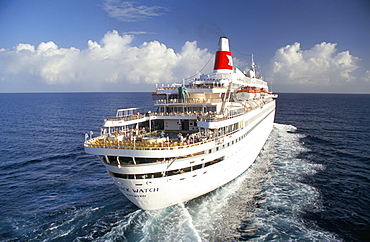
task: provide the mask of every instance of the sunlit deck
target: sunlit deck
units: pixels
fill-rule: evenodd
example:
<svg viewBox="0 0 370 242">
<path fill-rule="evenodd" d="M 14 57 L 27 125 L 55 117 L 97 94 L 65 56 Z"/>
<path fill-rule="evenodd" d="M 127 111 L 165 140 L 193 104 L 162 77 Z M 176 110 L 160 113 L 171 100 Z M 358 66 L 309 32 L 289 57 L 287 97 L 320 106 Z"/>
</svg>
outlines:
<svg viewBox="0 0 370 242">
<path fill-rule="evenodd" d="M 87 147 L 97 148 L 112 149 L 140 150 L 166 150 L 181 149 L 195 146 L 203 144 L 214 141 L 216 139 L 211 137 L 212 133 L 209 133 L 206 135 L 198 133 L 192 133 L 186 139 L 186 136 L 182 142 L 176 139 L 158 136 L 140 137 L 136 139 L 128 138 L 124 137 L 124 135 L 112 136 L 103 135 L 86 141 L 84 145 Z M 175 133 L 175 131 L 171 131 L 171 133 Z M 177 133 L 180 131 L 176 131 Z"/>
</svg>

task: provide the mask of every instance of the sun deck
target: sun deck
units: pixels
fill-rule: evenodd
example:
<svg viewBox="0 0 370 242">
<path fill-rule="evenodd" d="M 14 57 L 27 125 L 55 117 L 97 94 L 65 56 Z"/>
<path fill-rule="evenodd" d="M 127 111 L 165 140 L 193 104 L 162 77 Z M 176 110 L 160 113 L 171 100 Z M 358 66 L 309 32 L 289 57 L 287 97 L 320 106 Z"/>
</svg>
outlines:
<svg viewBox="0 0 370 242">
<path fill-rule="evenodd" d="M 162 137 L 159 132 L 153 132 L 147 135 L 150 136 L 143 136 L 141 135 L 136 138 L 128 138 L 126 134 L 131 133 L 135 131 L 131 130 L 125 134 L 117 135 L 103 135 L 86 141 L 84 146 L 93 148 L 116 149 L 139 150 L 167 150 L 180 149 L 187 148 L 203 144 L 214 141 L 216 138 L 212 138 L 213 132 L 209 131 L 207 134 L 203 133 L 193 133 L 180 131 L 166 131 L 166 137 Z M 183 138 L 173 138 L 178 133 L 185 134 Z M 186 133 L 189 135 L 186 137 Z"/>
</svg>

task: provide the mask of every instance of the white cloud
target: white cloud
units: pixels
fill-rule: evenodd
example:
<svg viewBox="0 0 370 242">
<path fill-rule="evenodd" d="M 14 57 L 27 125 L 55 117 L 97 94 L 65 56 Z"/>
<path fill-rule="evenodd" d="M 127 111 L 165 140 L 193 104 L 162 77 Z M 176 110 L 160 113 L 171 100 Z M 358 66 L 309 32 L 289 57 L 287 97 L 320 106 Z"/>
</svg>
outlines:
<svg viewBox="0 0 370 242">
<path fill-rule="evenodd" d="M 274 57 L 272 59 L 272 68 L 270 75 L 275 84 L 288 84 L 316 86 L 341 85 L 354 80 L 353 72 L 359 68 L 356 63 L 360 59 L 354 56 L 353 56 L 347 51 L 337 53 L 336 44 L 324 42 L 316 45 L 308 50 L 301 50 L 300 43 L 295 43 L 292 45 L 288 45 L 277 50 Z"/>
<path fill-rule="evenodd" d="M 370 71 L 366 71 L 364 79 L 365 82 L 370 82 Z"/>
<path fill-rule="evenodd" d="M 64 86 L 68 85 L 72 88 L 77 85 L 82 91 L 101 90 L 98 88 L 118 84 L 122 91 L 131 84 L 148 84 L 181 82 L 182 78 L 188 77 L 198 72 L 213 55 L 206 49 L 199 49 L 196 42 L 186 42 L 179 53 L 157 41 L 146 42 L 139 46 L 132 46 L 133 35 L 121 35 L 116 31 L 112 31 L 105 34 L 99 43 L 91 40 L 88 41 L 86 49 L 66 48 L 59 48 L 54 42 L 40 43 L 37 47 L 27 44 L 19 44 L 12 50 L 0 50 L 0 78 L 1 82 L 0 91 L 8 84 L 12 83 L 19 86 L 32 85 L 51 86 L 55 85 Z"/>
<path fill-rule="evenodd" d="M 34 46 L 33 46 L 29 44 L 18 44 L 16 48 L 16 52 L 24 51 L 24 50 L 26 51 L 35 52 L 35 50 Z"/>
<path fill-rule="evenodd" d="M 154 17 L 162 15 L 167 11 L 167 8 L 159 6 L 154 6 L 150 7 L 142 5 L 143 6 L 135 6 L 135 2 L 130 1 L 110 0 L 105 0 L 104 2 L 103 9 L 107 12 L 109 16 L 123 22 L 135 22 L 143 20 L 150 17 Z"/>
<path fill-rule="evenodd" d="M 68 48 L 61 48 L 51 41 L 35 46 L 23 43 L 19 44 L 12 49 L 0 49 L 0 92 L 49 91 L 151 91 L 155 83 L 180 83 L 182 79 L 192 76 L 200 71 L 205 74 L 213 69 L 213 54 L 206 49 L 199 49 L 196 41 L 185 43 L 180 51 L 176 51 L 157 41 L 145 42 L 137 47 L 133 45 L 134 36 L 125 34 L 121 35 L 116 30 L 106 33 L 100 41 L 88 40 L 86 49 Z M 337 86 L 337 91 L 341 91 L 340 87 L 356 86 L 356 91 L 360 92 L 367 88 L 370 78 L 370 72 L 365 70 L 360 74 L 356 62 L 360 59 L 353 56 L 347 51 L 337 53 L 336 44 L 326 43 L 318 44 L 308 50 L 301 50 L 299 42 L 281 48 L 277 50 L 272 60 L 272 67 L 269 73 L 268 81 L 273 81 L 274 90 L 280 86 L 280 91 L 324 91 L 330 92 L 332 86 Z M 234 58 L 234 64 L 239 67 L 246 66 L 244 62 Z M 362 76 L 354 80 L 355 72 Z M 296 89 L 288 89 L 295 85 Z M 317 87 L 309 90 L 307 87 Z M 325 90 L 321 87 L 329 87 Z M 206 64 L 206 68 L 202 69 Z"/>
</svg>

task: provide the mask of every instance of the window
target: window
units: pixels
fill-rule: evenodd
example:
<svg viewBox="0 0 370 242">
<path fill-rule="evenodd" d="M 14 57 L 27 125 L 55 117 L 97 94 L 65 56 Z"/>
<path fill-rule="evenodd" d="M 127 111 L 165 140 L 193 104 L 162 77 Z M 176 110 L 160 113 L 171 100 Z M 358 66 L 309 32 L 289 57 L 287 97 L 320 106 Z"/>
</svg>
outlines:
<svg viewBox="0 0 370 242">
<path fill-rule="evenodd" d="M 214 160 L 204 163 L 180 169 L 167 171 L 168 172 L 160 172 L 144 174 L 125 174 L 117 173 L 109 171 L 107 172 L 112 176 L 117 178 L 128 179 L 142 179 L 149 178 L 149 179 L 165 177 L 172 176 L 201 169 L 205 167 L 207 167 L 217 163 L 223 161 L 225 157 L 224 156 Z"/>
</svg>

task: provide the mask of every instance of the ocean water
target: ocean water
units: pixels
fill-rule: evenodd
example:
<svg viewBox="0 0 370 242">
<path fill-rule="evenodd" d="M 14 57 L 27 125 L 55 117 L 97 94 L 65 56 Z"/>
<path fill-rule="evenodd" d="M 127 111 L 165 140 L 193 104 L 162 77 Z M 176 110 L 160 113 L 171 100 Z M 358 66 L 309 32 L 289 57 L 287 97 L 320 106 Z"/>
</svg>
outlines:
<svg viewBox="0 0 370 242">
<path fill-rule="evenodd" d="M 277 104 L 276 122 L 267 143 L 253 166 L 234 181 L 206 195 L 183 204 L 156 211 L 143 211 L 131 204 L 114 185 L 102 164 L 94 156 L 83 153 L 84 134 L 91 130 L 98 134 L 104 118 L 115 116 L 115 109 L 151 105 L 151 93 L 65 93 L 61 94 L 0 94 L 0 128 L 1 132 L 0 173 L 0 241 L 237 241 L 370 241 L 370 95 L 302 94 L 280 94 Z"/>
</svg>

